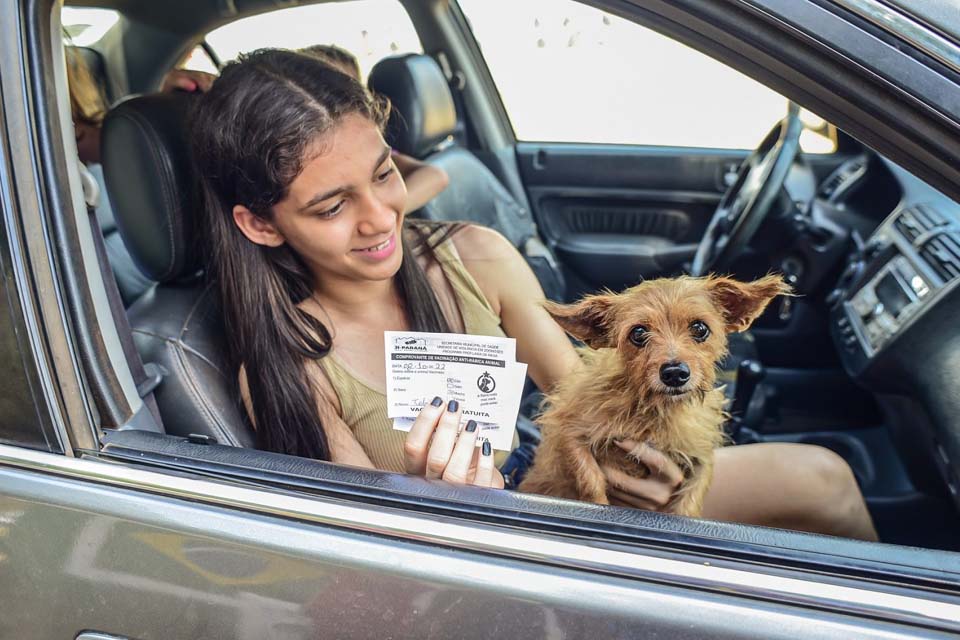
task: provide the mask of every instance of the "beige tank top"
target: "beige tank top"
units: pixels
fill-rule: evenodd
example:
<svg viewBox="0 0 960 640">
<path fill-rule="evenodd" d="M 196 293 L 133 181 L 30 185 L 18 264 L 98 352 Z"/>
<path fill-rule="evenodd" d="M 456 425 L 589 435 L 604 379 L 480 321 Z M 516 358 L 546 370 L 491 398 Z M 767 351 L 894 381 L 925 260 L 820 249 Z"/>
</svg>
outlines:
<svg viewBox="0 0 960 640">
<path fill-rule="evenodd" d="M 383 470 L 404 472 L 403 444 L 407 433 L 392 429 L 392 421 L 387 415 L 387 401 L 384 389 L 377 389 L 362 381 L 337 359 L 335 350 L 319 362 L 339 399 L 341 416 L 376 467 Z M 455 294 L 466 332 L 470 335 L 504 336 L 499 317 L 493 310 L 477 283 L 464 266 L 451 240 L 447 239 L 434 249 L 434 254 Z M 504 461 L 509 452 L 496 452 L 495 458 L 498 468 Z M 517 447 L 518 441 L 515 433 L 513 447 Z"/>
</svg>

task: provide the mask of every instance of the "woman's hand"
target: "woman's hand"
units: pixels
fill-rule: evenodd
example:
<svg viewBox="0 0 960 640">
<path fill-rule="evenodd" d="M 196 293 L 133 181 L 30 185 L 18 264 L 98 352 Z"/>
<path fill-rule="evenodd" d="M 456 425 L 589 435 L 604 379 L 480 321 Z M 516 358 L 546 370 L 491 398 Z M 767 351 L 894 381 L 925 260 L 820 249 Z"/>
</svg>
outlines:
<svg viewBox="0 0 960 640">
<path fill-rule="evenodd" d="M 608 494 L 611 504 L 653 511 L 666 511 L 684 478 L 681 469 L 665 455 L 647 444 L 629 440 L 615 442 L 622 449 L 641 464 L 649 469 L 650 475 L 645 478 L 637 478 L 630 476 L 615 468 L 604 465 L 603 470 L 609 484 Z"/>
<path fill-rule="evenodd" d="M 204 93 L 208 91 L 217 77 L 209 73 L 195 70 L 181 69 L 173 69 L 166 74 L 161 83 L 160 93 L 167 93 L 177 90 L 192 92 L 200 92 Z"/>
<path fill-rule="evenodd" d="M 453 400 L 446 404 L 438 397 L 422 409 L 404 443 L 406 473 L 442 480 L 456 484 L 470 484 L 483 487 L 504 488 L 503 477 L 495 467 L 490 442 L 484 442 L 480 448 L 476 447 L 478 429 L 475 421 L 468 421 L 463 430 L 459 430 L 461 412 L 458 403 Z"/>
</svg>

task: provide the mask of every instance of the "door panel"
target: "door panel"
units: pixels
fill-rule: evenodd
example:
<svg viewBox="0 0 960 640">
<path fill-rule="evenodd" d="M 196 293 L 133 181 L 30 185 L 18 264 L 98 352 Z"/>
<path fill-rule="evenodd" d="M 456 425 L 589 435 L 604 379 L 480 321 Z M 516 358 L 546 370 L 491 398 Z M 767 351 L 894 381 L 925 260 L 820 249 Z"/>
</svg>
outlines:
<svg viewBox="0 0 960 640">
<path fill-rule="evenodd" d="M 0 507 L 5 535 L 0 537 L 0 596 L 5 604 L 0 635 L 13 638 L 74 638 L 83 631 L 133 638 L 285 639 L 369 637 L 415 638 L 434 637 L 635 637 L 639 634 L 675 638 L 888 638 L 931 637 L 931 630 L 859 618 L 830 611 L 754 600 L 723 593 L 682 588 L 666 583 L 633 579 L 410 540 L 324 523 L 282 518 L 283 506 L 276 499 L 269 509 L 274 515 L 185 500 L 142 491 L 6 467 L 0 469 Z M 217 500 L 246 490 L 233 485 L 219 485 Z M 478 540 L 497 532 L 477 529 Z M 369 508 L 389 520 L 392 511 Z"/>
<path fill-rule="evenodd" d="M 746 151 L 714 150 L 610 145 L 519 143 L 517 149 L 520 172 L 543 235 L 553 245 L 564 264 L 586 290 L 607 287 L 616 290 L 634 284 L 641 279 L 677 273 L 690 258 L 723 192 L 727 173 L 733 172 L 746 155 Z"/>
</svg>

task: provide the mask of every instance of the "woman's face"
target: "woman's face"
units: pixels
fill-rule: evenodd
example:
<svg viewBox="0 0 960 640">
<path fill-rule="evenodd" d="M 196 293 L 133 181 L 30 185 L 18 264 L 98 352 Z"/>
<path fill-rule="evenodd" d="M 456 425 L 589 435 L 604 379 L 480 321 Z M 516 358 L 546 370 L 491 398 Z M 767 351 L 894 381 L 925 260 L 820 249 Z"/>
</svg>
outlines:
<svg viewBox="0 0 960 640">
<path fill-rule="evenodd" d="M 406 200 L 406 189 L 377 126 L 364 116 L 352 114 L 343 117 L 333 129 L 308 148 L 308 157 L 301 172 L 290 185 L 287 197 L 274 206 L 272 225 L 277 235 L 277 244 L 287 243 L 309 265 L 320 287 L 325 288 L 362 281 L 390 279 L 398 270 L 402 261 L 401 228 Z"/>
</svg>

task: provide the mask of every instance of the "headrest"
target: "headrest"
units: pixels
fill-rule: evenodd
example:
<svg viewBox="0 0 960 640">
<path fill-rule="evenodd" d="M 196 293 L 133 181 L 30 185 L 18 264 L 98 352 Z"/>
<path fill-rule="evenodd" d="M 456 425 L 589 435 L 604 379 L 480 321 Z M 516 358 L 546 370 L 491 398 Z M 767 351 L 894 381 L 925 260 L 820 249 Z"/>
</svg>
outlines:
<svg viewBox="0 0 960 640">
<path fill-rule="evenodd" d="M 169 282 L 195 275 L 200 267 L 199 253 L 196 249 L 197 196 L 187 136 L 187 117 L 194 95 L 182 92 L 132 97 L 120 103 L 109 112 L 103 123 L 101 149 L 105 181 L 119 231 L 128 251 L 143 273 L 154 281 Z"/>
<path fill-rule="evenodd" d="M 457 124 L 456 109 L 446 79 L 436 61 L 426 55 L 410 54 L 402 56 L 387 58 L 377 63 L 371 71 L 368 82 L 371 90 L 389 98 L 393 107 L 387 129 L 387 142 L 401 153 L 421 158 L 454 133 Z"/>
</svg>

